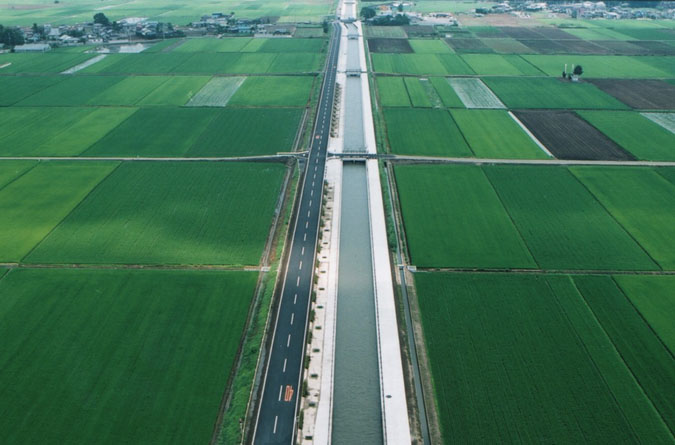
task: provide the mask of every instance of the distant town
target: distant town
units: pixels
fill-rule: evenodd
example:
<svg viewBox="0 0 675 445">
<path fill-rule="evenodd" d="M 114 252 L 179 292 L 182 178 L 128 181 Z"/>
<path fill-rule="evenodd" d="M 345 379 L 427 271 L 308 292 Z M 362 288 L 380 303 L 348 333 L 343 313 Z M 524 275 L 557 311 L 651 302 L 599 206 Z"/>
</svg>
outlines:
<svg viewBox="0 0 675 445">
<path fill-rule="evenodd" d="M 216 35 L 255 35 L 275 37 L 292 37 L 297 25 L 287 23 L 277 24 L 279 17 L 239 18 L 235 12 L 216 12 L 204 15 L 197 21 L 182 25 L 139 17 L 129 17 L 112 22 L 104 13 L 98 12 L 93 17 L 93 21 L 69 25 L 35 24 L 22 27 L 0 27 L 0 52 L 45 52 L 54 47 L 105 44 L 119 44 L 137 41 L 191 36 Z M 504 1 L 489 7 L 479 7 L 472 10 L 470 14 L 477 17 L 493 14 L 509 14 L 526 19 L 531 13 L 563 14 L 573 19 L 675 19 L 675 1 L 663 2 L 556 2 Z M 457 17 L 450 13 L 441 11 L 426 13 L 415 12 L 415 2 L 389 2 L 378 4 L 367 4 L 360 11 L 368 24 L 379 26 L 396 26 L 412 24 L 425 24 L 455 26 L 461 25 Z"/>
<path fill-rule="evenodd" d="M 234 12 L 226 13 L 217 12 L 201 16 L 200 20 L 182 26 L 167 22 L 161 22 L 141 17 L 130 17 L 115 21 L 109 20 L 104 13 L 94 14 L 92 22 L 81 23 L 70 25 L 33 24 L 32 26 L 4 28 L 0 24 L 0 52 L 45 52 L 54 47 L 64 47 L 84 45 L 127 43 L 134 41 L 184 37 L 191 36 L 195 37 L 209 34 L 222 35 L 256 35 L 274 37 L 291 37 L 297 28 L 294 24 L 275 24 L 279 17 L 262 17 L 253 19 L 236 17 Z"/>
</svg>

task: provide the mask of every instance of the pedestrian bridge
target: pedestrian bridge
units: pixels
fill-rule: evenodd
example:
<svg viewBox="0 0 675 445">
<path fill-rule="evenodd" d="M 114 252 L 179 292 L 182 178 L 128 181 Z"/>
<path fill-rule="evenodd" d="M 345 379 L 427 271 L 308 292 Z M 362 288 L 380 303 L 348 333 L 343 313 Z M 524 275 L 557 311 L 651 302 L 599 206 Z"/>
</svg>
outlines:
<svg viewBox="0 0 675 445">
<path fill-rule="evenodd" d="M 336 153 L 328 152 L 328 159 L 340 159 L 344 161 L 363 161 L 371 159 L 391 159 L 394 155 L 386 154 L 382 154 L 359 152 Z"/>
</svg>

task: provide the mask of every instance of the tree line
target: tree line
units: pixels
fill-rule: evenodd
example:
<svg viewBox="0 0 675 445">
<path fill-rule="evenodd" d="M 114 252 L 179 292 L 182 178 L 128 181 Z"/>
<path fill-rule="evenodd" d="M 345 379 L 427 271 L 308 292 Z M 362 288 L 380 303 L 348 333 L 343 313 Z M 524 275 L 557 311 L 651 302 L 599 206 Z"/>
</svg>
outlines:
<svg viewBox="0 0 675 445">
<path fill-rule="evenodd" d="M 3 44 L 7 46 L 12 46 L 21 45 L 25 43 L 24 35 L 20 28 L 16 27 L 6 27 L 0 24 L 0 44 Z"/>
</svg>

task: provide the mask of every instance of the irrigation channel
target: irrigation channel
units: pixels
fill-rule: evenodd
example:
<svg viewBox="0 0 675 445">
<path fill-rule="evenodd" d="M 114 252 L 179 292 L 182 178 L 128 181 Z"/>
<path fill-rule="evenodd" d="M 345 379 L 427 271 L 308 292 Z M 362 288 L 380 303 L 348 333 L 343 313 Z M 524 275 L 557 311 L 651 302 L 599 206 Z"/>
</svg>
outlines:
<svg viewBox="0 0 675 445">
<path fill-rule="evenodd" d="M 372 444 L 383 443 L 383 437 L 376 315 L 370 233 L 366 169 L 364 163 L 347 163 L 343 166 L 338 287 L 333 394 L 332 444 L 344 444 L 365 443 Z"/>
<path fill-rule="evenodd" d="M 375 444 L 384 442 L 380 384 L 377 323 L 368 195 L 368 182 L 365 162 L 345 162 L 343 166 L 340 229 L 337 304 L 333 385 L 333 410 L 331 438 L 334 445 L 361 443 Z M 366 152 L 364 129 L 363 103 L 360 73 L 361 69 L 358 30 L 353 24 L 347 24 L 347 74 L 345 92 L 344 152 Z"/>
</svg>

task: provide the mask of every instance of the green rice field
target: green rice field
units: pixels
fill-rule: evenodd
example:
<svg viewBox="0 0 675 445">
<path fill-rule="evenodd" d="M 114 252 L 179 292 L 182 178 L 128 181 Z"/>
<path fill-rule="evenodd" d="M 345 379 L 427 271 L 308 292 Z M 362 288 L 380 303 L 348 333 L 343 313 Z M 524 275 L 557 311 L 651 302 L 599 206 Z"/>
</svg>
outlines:
<svg viewBox="0 0 675 445">
<path fill-rule="evenodd" d="M 559 55 L 524 55 L 523 58 L 550 76 L 556 77 L 560 76 L 566 63 L 569 68 L 573 65 L 582 65 L 584 69 L 584 76 L 590 78 L 670 78 L 675 77 L 675 72 L 662 62 L 661 58 L 648 56 L 640 57 L 621 56 Z"/>
<path fill-rule="evenodd" d="M 453 52 L 447 44 L 440 40 L 411 39 L 409 42 L 415 53 L 422 54 L 445 54 Z"/>
<path fill-rule="evenodd" d="M 388 132 L 389 142 L 392 152 L 398 154 L 411 154 L 431 156 L 447 156 L 468 157 L 473 155 L 451 115 L 445 110 L 392 108 L 383 110 Z"/>
<path fill-rule="evenodd" d="M 10 271 L 0 281 L 0 335 L 4 339 L 0 355 L 0 429 L 5 443 L 143 443 L 158 442 L 202 443 L 210 441 L 229 374 L 233 367 L 258 274 L 245 272 L 24 269 Z"/>
<path fill-rule="evenodd" d="M 644 318 L 654 330 L 663 343 L 667 346 L 672 354 L 675 349 L 675 331 L 671 322 L 673 318 L 675 307 L 674 296 L 672 292 L 675 281 L 674 276 L 661 276 L 653 277 L 632 275 L 616 276 L 615 281 Z"/>
<path fill-rule="evenodd" d="M 673 185 L 650 169 L 625 170 L 602 167 L 575 167 L 572 174 L 564 167 L 494 166 L 477 167 L 467 166 L 425 166 L 398 167 L 396 171 L 403 218 L 410 255 L 415 264 L 421 267 L 488 268 L 521 268 L 533 267 L 548 270 L 647 270 L 672 269 L 673 262 L 670 245 L 672 221 Z M 508 233 L 517 234 L 518 245 L 523 245 L 536 264 L 524 265 L 521 259 L 503 246 L 497 248 L 484 245 L 491 239 L 499 240 Z M 437 248 L 440 242 L 465 242 L 470 244 L 461 248 Z M 485 196 L 468 198 L 480 190 Z M 428 233 L 444 234 L 429 238 Z M 430 197 L 434 199 L 422 200 L 419 196 Z M 462 233 L 461 238 L 451 234 Z"/>
<path fill-rule="evenodd" d="M 448 107 L 457 108 L 464 108 L 464 104 L 458 96 L 454 89 L 451 87 L 446 78 L 432 77 L 430 80 L 441 100 L 444 106 Z"/>
<path fill-rule="evenodd" d="M 426 91 L 421 82 L 421 79 L 407 77 L 403 79 L 413 107 L 431 107 L 432 104 Z"/>
<path fill-rule="evenodd" d="M 277 53 L 257 53 L 246 53 L 236 54 L 229 64 L 222 70 L 226 73 L 234 74 L 251 73 L 262 73 L 275 72 L 269 68 L 278 56 Z M 192 59 L 180 67 L 186 71 L 198 71 L 202 63 L 195 63 Z M 219 60 L 219 58 L 210 57 L 215 60 Z M 304 68 L 298 71 L 305 71 Z"/>
<path fill-rule="evenodd" d="M 82 155 L 89 156 L 138 156 L 179 157 L 184 155 L 193 145 L 201 134 L 218 114 L 218 110 L 203 108 L 172 108 L 168 107 L 158 109 L 146 108 L 140 109 L 130 117 L 86 150 Z"/>
<path fill-rule="evenodd" d="M 423 78 L 405 77 L 377 76 L 376 81 L 380 104 L 384 107 L 418 107 L 427 108 L 431 107 L 436 108 L 448 107 L 457 108 L 464 108 L 464 105 L 445 78 L 435 77 Z"/>
<path fill-rule="evenodd" d="M 302 73 L 313 73 L 319 71 L 324 54 L 319 52 L 295 52 L 285 53 L 277 51 L 271 52 L 246 52 L 244 47 L 241 52 L 210 53 L 204 52 L 181 52 L 126 54 L 111 54 L 104 59 L 84 69 L 79 73 L 88 74 L 118 74 L 133 75 L 166 74 L 171 73 L 189 75 L 226 74 Z M 27 68 L 27 72 L 36 72 Z"/>
<path fill-rule="evenodd" d="M 611 278 L 604 276 L 588 276 L 575 278 L 576 286 L 610 338 L 646 394 L 650 399 L 666 424 L 672 430 L 675 425 L 675 408 L 670 402 L 675 395 L 675 360 L 672 354 L 649 326 Z"/>
<path fill-rule="evenodd" d="M 113 86 L 122 80 L 122 77 L 112 76 L 83 76 L 81 77 L 70 77 L 23 100 L 17 105 L 24 106 L 68 106 L 85 104 L 94 96 L 100 92 Z"/>
<path fill-rule="evenodd" d="M 136 112 L 133 108 L 0 108 L 0 134 L 0 156 L 77 156 Z"/>
<path fill-rule="evenodd" d="M 563 168 L 532 168 L 525 166 L 487 166 L 485 171 L 538 264 L 545 269 L 574 269 L 589 270 L 604 269 L 653 270 L 659 268 L 652 259 L 634 239 L 606 210 L 596 199 L 570 172 Z"/>
<path fill-rule="evenodd" d="M 269 77 L 258 76 L 254 77 L 248 77 L 232 96 L 230 100 L 229 104 L 233 106 L 294 106 L 298 107 L 307 105 L 312 87 L 315 79 L 310 76 L 303 76 L 287 77 L 283 76 Z"/>
<path fill-rule="evenodd" d="M 407 34 L 405 32 L 402 27 L 396 26 L 366 26 L 365 29 L 365 34 L 367 38 L 407 38 Z"/>
<path fill-rule="evenodd" d="M 204 76 L 77 76 L 64 78 L 46 77 L 9 77 L 10 82 L 16 79 L 30 80 L 37 79 L 36 88 L 45 85 L 40 91 L 23 93 L 21 83 L 13 82 L 9 85 L 17 83 L 18 91 L 12 95 L 7 94 L 9 101 L 14 96 L 20 94 L 29 96 L 16 103 L 8 103 L 8 105 L 23 106 L 78 106 L 87 105 L 120 106 L 138 105 L 143 106 L 179 106 L 183 105 L 196 95 L 211 78 Z M 233 78 L 213 78 L 214 81 L 223 79 L 228 80 Z"/>
<path fill-rule="evenodd" d="M 5 53 L 0 55 L 0 66 L 5 66 L 0 70 L 0 74 L 31 73 L 39 74 L 52 73 L 56 74 L 94 57 L 92 54 L 62 53 L 49 53 L 45 54 L 39 53 Z"/>
<path fill-rule="evenodd" d="M 573 109 L 627 109 L 628 107 L 614 98 L 589 83 L 580 83 L 564 82 L 558 79 L 544 78 L 490 77 L 482 79 L 502 102 L 510 108 Z"/>
<path fill-rule="evenodd" d="M 513 268 L 535 268 L 535 263 L 486 176 L 480 168 L 475 166 L 446 166 L 440 167 L 418 166 L 398 166 L 395 170 L 400 202 L 406 230 L 407 241 L 412 263 L 420 267 Z"/>
<path fill-rule="evenodd" d="M 172 50 L 172 52 L 190 53 L 205 52 L 213 53 L 220 52 L 240 52 L 247 44 L 251 42 L 252 38 L 246 37 L 242 37 L 240 38 L 223 38 L 219 39 L 215 38 L 188 39 Z"/>
<path fill-rule="evenodd" d="M 5 186 L 37 165 L 37 161 L 15 160 L 7 161 L 0 163 L 0 191 Z"/>
<path fill-rule="evenodd" d="M 382 73 L 430 75 L 452 75 L 473 74 L 473 70 L 456 54 L 387 54 L 377 53 L 371 55 L 373 62 L 375 72 Z"/>
<path fill-rule="evenodd" d="M 7 106 L 15 104 L 17 102 L 57 83 L 64 79 L 54 76 L 17 77 L 11 76 L 2 77 L 3 86 L 0 90 L 0 106 Z"/>
<path fill-rule="evenodd" d="M 285 167 L 276 164 L 168 163 L 127 163 L 122 165 L 83 200 L 40 244 L 24 261 L 31 263 L 142 264 L 192 264 L 257 265 L 269 230 Z"/>
<path fill-rule="evenodd" d="M 292 150 L 296 132 L 302 117 L 302 110 L 291 108 L 243 108 L 221 110 L 196 140 L 186 155 L 195 157 L 224 156 L 269 155 Z"/>
<path fill-rule="evenodd" d="M 314 73 L 320 71 L 324 56 L 320 53 L 278 53 L 269 66 L 268 73 L 275 73 L 284 74 L 289 73 Z"/>
<path fill-rule="evenodd" d="M 534 142 L 504 110 L 461 110 L 457 109 L 450 112 L 470 147 L 477 157 L 490 158 L 523 159 L 545 159 L 549 156 L 537 146 Z"/>
<path fill-rule="evenodd" d="M 44 117 L 51 125 L 38 125 L 42 122 L 35 119 L 37 109 L 14 109 L 0 110 L 0 115 L 12 116 L 20 111 L 22 115 L 20 122 L 32 121 L 23 131 L 9 132 L 1 141 L 7 141 L 7 147 L 1 152 L 3 156 L 92 156 L 105 157 L 136 156 L 161 157 L 206 156 L 217 157 L 272 154 L 291 150 L 303 111 L 296 108 L 247 108 L 243 109 L 227 108 L 223 109 L 196 107 L 174 108 L 106 108 L 69 109 L 69 114 L 60 109 L 51 109 Z M 64 121 L 64 115 L 72 118 Z M 46 134 L 50 139 L 44 140 Z"/>
<path fill-rule="evenodd" d="M 506 38 L 488 38 L 486 39 L 482 39 L 482 42 L 488 47 L 498 53 L 507 54 L 525 54 L 533 52 L 531 49 L 518 41 L 514 39 Z"/>
<path fill-rule="evenodd" d="M 597 128 L 615 142 L 633 154 L 640 159 L 650 160 L 675 161 L 675 134 L 635 112 L 605 111 L 579 111 L 578 114 Z"/>
<path fill-rule="evenodd" d="M 530 275 L 420 273 L 416 277 L 425 342 L 429 356 L 441 432 L 446 443 L 541 441 L 593 442 L 639 440 L 655 443 L 672 443 L 672 436 L 663 419 L 673 419 L 663 401 L 672 398 L 673 377 L 672 355 L 666 355 L 663 347 L 623 296 L 592 294 L 589 285 L 602 278 Z M 623 347 L 634 334 L 649 349 L 635 355 Z M 653 372 L 643 373 L 646 356 L 658 359 Z M 614 329 L 618 322 L 632 330 L 623 334 Z M 650 379 L 646 388 L 641 378 Z"/>
<path fill-rule="evenodd" d="M 379 150 L 404 155 L 477 158 L 469 160 L 404 159 L 391 161 L 405 264 L 412 266 L 416 294 L 411 310 L 423 330 L 422 376 L 433 443 L 675 443 L 675 392 L 673 271 L 675 267 L 675 169 L 663 164 L 674 161 L 675 139 L 670 127 L 671 112 L 640 113 L 645 110 L 668 110 L 675 97 L 675 56 L 672 20 L 584 20 L 533 12 L 528 20 L 491 14 L 485 18 L 464 14 L 458 17 L 463 26 L 403 27 L 414 53 L 380 53 L 386 41 L 369 54 L 375 72 L 381 142 Z M 409 6 L 413 11 L 451 11 L 454 4 L 442 1 Z M 546 153 L 569 161 L 620 159 L 615 165 L 564 165 Z M 560 78 L 566 64 L 568 74 L 579 64 L 584 70 L 578 82 Z M 375 28 L 365 26 L 367 37 L 394 38 Z M 620 165 L 634 159 L 656 163 L 637 166 Z M 470 12 L 480 4 L 454 6 Z M 557 165 L 525 165 L 540 161 Z"/>
<path fill-rule="evenodd" d="M 462 58 L 471 68 L 476 74 L 483 75 L 515 76 L 526 75 L 542 75 L 542 71 L 526 61 L 519 56 L 515 55 L 471 54 L 462 55 Z"/>
<path fill-rule="evenodd" d="M 675 254 L 672 248 L 672 241 L 675 234 L 675 185 L 668 181 L 651 169 L 645 168 L 606 167 L 602 168 L 582 167 L 573 167 L 570 171 L 596 196 L 599 201 L 609 212 L 643 247 L 646 251 L 664 270 L 675 270 Z"/>
<path fill-rule="evenodd" d="M 259 50 L 260 52 L 281 53 L 295 52 L 306 53 L 317 53 L 322 51 L 326 45 L 326 41 L 322 39 L 304 39 L 300 38 L 288 39 L 279 39 L 274 38 L 270 39 L 265 39 Z"/>
<path fill-rule="evenodd" d="M 94 187 L 117 167 L 118 163 L 97 163 L 59 162 L 57 163 L 42 163 L 0 189 L 0 225 L 4 228 L 0 233 L 0 262 L 18 262 L 34 249 L 36 245 L 60 223 Z M 13 169 L 18 168 L 14 164 Z"/>
<path fill-rule="evenodd" d="M 210 78 L 205 76 L 197 77 L 187 77 L 173 76 L 159 86 L 137 103 L 142 106 L 171 105 L 178 106 L 186 103 L 208 82 Z"/>
<path fill-rule="evenodd" d="M 412 106 L 402 77 L 377 77 L 376 81 L 379 94 L 379 100 L 382 106 L 391 107 L 403 107 Z"/>
<path fill-rule="evenodd" d="M 172 72 L 176 67 L 185 62 L 191 57 L 190 54 L 176 53 L 142 53 L 138 54 L 110 54 L 104 59 L 80 71 L 83 74 L 166 74 Z M 209 67 L 202 66 L 199 70 L 204 70 Z"/>
<path fill-rule="evenodd" d="M 87 103 L 93 105 L 97 105 L 112 106 L 133 105 L 138 103 L 163 84 L 169 80 L 168 76 L 130 76 L 102 91 L 92 96 Z"/>
</svg>

